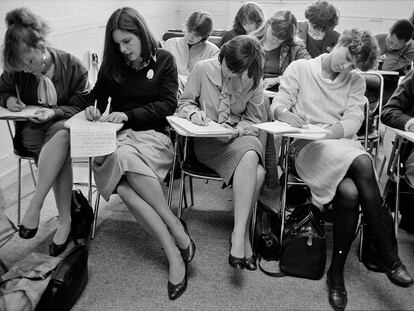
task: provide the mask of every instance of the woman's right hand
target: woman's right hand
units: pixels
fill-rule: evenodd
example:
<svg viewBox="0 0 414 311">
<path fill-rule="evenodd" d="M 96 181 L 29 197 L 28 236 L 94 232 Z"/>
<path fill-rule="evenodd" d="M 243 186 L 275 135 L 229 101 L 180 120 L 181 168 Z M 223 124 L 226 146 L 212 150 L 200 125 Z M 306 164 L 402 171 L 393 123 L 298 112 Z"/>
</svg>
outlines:
<svg viewBox="0 0 414 311">
<path fill-rule="evenodd" d="M 13 96 L 11 96 L 7 98 L 6 102 L 6 106 L 8 110 L 15 112 L 21 111 L 25 106 L 25 105 L 23 102 L 19 101 L 17 97 Z"/>
<path fill-rule="evenodd" d="M 308 123 L 305 117 L 299 115 L 290 111 L 286 110 L 286 111 L 279 113 L 277 119 L 280 121 L 285 122 L 295 127 L 301 128 L 305 126 Z"/>
<path fill-rule="evenodd" d="M 96 121 L 100 120 L 101 116 L 101 114 L 98 108 L 97 107 L 95 112 L 95 107 L 92 105 L 85 109 L 85 116 L 87 120 L 92 121 Z"/>
<path fill-rule="evenodd" d="M 204 111 L 198 110 L 193 112 L 189 115 L 189 120 L 193 123 L 195 124 L 204 126 L 208 124 L 207 123 L 211 121 L 206 115 Z"/>
</svg>

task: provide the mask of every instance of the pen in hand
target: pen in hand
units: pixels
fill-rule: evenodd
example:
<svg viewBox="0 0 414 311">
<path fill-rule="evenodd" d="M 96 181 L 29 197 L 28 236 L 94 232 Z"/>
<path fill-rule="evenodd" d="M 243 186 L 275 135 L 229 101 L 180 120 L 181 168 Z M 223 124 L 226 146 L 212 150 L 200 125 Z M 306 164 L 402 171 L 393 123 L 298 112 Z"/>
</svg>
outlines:
<svg viewBox="0 0 414 311">
<path fill-rule="evenodd" d="M 15 84 L 16 95 L 18 100 L 18 105 L 19 103 L 20 109 L 21 109 L 25 107 L 24 103 L 21 100 L 20 94 L 19 91 L 18 86 L 19 85 Z"/>
<path fill-rule="evenodd" d="M 94 115 L 93 118 L 93 122 L 97 121 L 96 120 L 97 108 L 97 101 L 95 98 L 94 106 L 94 110 L 93 111 Z"/>
</svg>

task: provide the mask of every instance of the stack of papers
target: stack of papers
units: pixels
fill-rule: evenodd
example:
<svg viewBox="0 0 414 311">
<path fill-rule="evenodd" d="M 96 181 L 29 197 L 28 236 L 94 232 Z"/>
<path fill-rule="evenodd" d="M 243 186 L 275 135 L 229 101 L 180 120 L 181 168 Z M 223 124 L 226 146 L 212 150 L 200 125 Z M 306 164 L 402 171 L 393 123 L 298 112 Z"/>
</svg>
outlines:
<svg viewBox="0 0 414 311">
<path fill-rule="evenodd" d="M 13 112 L 4 107 L 0 107 L 0 120 L 3 119 L 8 120 L 25 119 L 34 118 L 35 116 L 35 112 L 43 107 L 39 107 L 41 106 L 27 105 L 29 106 L 25 106 L 22 110 L 17 112 Z"/>
<path fill-rule="evenodd" d="M 175 116 L 168 116 L 167 120 L 177 133 L 183 136 L 204 137 L 228 137 L 233 135 L 234 133 L 232 130 L 228 129 L 213 121 L 210 121 L 207 125 L 203 126 L 197 125 L 186 119 L 173 115 Z"/>
<path fill-rule="evenodd" d="M 326 134 L 331 131 L 318 126 L 310 124 L 307 124 L 306 127 L 300 128 L 294 127 L 287 123 L 275 120 L 277 121 L 256 124 L 252 126 L 254 126 L 269 133 L 281 135 L 298 138 L 311 139 L 320 139 L 326 136 Z"/>
</svg>

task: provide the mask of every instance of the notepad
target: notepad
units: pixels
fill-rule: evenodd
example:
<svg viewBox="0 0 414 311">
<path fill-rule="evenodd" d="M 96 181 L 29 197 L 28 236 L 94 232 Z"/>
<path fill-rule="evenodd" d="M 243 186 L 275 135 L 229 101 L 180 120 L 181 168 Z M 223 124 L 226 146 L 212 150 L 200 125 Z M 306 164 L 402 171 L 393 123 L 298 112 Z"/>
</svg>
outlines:
<svg viewBox="0 0 414 311">
<path fill-rule="evenodd" d="M 203 126 L 197 125 L 186 119 L 173 115 L 175 116 L 168 116 L 167 120 L 170 124 L 177 132 L 179 134 L 184 136 L 203 137 L 228 137 L 233 135 L 234 133 L 232 130 L 228 129 L 213 121 L 210 121 L 207 125 Z"/>
<path fill-rule="evenodd" d="M 331 131 L 318 126 L 310 124 L 307 124 L 306 127 L 300 128 L 294 127 L 287 123 L 279 121 L 276 120 L 276 121 L 257 124 L 253 125 L 254 126 L 258 128 L 274 134 L 300 133 L 305 134 L 325 134 L 325 135 Z"/>
<path fill-rule="evenodd" d="M 25 119 L 34 118 L 35 116 L 35 112 L 40 109 L 43 108 L 39 106 L 30 105 L 26 106 L 21 110 L 17 112 L 13 112 L 4 107 L 0 107 L 0 119 L 6 120 Z"/>
<path fill-rule="evenodd" d="M 95 121 L 97 122 L 90 121 L 86 119 L 84 110 L 77 114 L 65 122 L 66 127 L 70 128 L 71 153 L 71 157 L 93 157 L 107 155 L 114 152 L 116 148 L 116 132 L 122 128 L 123 124 Z"/>
</svg>

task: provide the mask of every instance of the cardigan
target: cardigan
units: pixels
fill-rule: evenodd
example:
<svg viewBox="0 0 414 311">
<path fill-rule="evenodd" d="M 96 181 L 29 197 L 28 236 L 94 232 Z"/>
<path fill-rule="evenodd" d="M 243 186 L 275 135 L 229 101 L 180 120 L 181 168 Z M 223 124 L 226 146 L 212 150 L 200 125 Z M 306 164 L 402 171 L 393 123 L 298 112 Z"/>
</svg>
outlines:
<svg viewBox="0 0 414 311">
<path fill-rule="evenodd" d="M 414 40 L 410 39 L 401 49 L 397 50 L 388 50 L 386 46 L 386 40 L 387 34 L 376 34 L 375 37 L 377 41 L 379 49 L 378 56 L 385 55 L 385 58 L 381 69 L 384 70 L 397 71 L 406 69 L 411 63 L 414 59 Z"/>
<path fill-rule="evenodd" d="M 403 130 L 407 130 L 406 128 L 407 122 L 414 122 L 409 120 L 414 120 L 414 71 L 411 71 L 403 80 L 398 86 L 396 90 L 392 96 L 386 104 L 382 109 L 381 117 L 381 121 L 386 125 L 399 129 Z"/>
<path fill-rule="evenodd" d="M 226 84 L 222 81 L 221 64 L 217 58 L 210 59 L 201 61 L 195 65 L 190 75 L 183 93 L 179 100 L 178 111 L 180 115 L 188 116 L 194 111 L 203 110 L 209 118 L 217 122 L 218 116 L 219 97 L 222 90 L 222 86 L 226 85 L 229 95 L 230 109 L 230 118 L 236 125 L 236 129 L 240 129 L 244 132 L 253 132 L 257 137 L 258 133 L 258 128 L 252 128 L 251 125 L 262 121 L 262 117 L 264 109 L 263 100 L 263 84 L 262 80 L 255 89 L 251 89 L 253 81 L 245 75 L 231 77 Z"/>
<path fill-rule="evenodd" d="M 55 87 L 57 95 L 57 107 L 53 108 L 55 115 L 53 119 L 55 121 L 63 119 L 67 119 L 85 108 L 87 104 L 85 95 L 87 94 L 88 73 L 86 68 L 78 58 L 70 54 L 60 50 L 48 47 L 47 49 L 53 59 L 55 66 L 52 81 Z M 38 81 L 34 74 L 21 71 L 17 72 L 10 72 L 4 71 L 0 78 L 0 105 L 6 108 L 6 101 L 9 96 L 16 96 L 15 84 L 18 87 L 21 99 L 26 105 L 38 105 L 37 96 Z"/>
<path fill-rule="evenodd" d="M 330 30 L 326 31 L 324 38 L 322 40 L 322 49 L 318 49 L 310 44 L 310 40 L 308 34 L 308 29 L 309 25 L 307 21 L 298 22 L 297 36 L 305 43 L 307 51 L 308 51 L 312 58 L 314 58 L 324 53 L 329 53 L 333 48 L 336 44 L 340 36 L 340 33 L 334 30 Z"/>
<path fill-rule="evenodd" d="M 354 70 L 348 73 L 339 73 L 337 77 L 333 81 L 322 76 L 322 59 L 328 55 L 323 54 L 314 59 L 306 60 L 303 59 L 292 62 L 281 77 L 279 91 L 274 98 L 270 110 L 273 118 L 275 110 L 278 105 L 282 105 L 289 109 L 294 107 L 298 113 L 305 115 L 311 123 L 325 127 L 340 122 L 344 129 L 344 137 L 351 137 L 356 134 L 360 127 L 364 118 L 363 110 L 364 106 L 365 81 L 361 74 Z"/>
<path fill-rule="evenodd" d="M 177 105 L 178 84 L 177 79 L 177 70 L 174 58 L 170 52 L 162 49 L 158 49 L 154 57 L 151 58 L 149 64 L 140 70 L 136 70 L 126 65 L 122 83 L 118 83 L 107 77 L 103 74 L 101 67 L 96 84 L 90 95 L 90 102 L 97 99 L 97 107 L 102 113 L 106 109 L 109 97 L 111 97 L 111 112 L 123 112 L 127 115 L 128 119 L 124 124 L 123 129 L 131 128 L 133 130 L 138 131 L 154 129 L 163 132 L 168 123 L 165 117 L 173 114 Z"/>
</svg>

